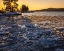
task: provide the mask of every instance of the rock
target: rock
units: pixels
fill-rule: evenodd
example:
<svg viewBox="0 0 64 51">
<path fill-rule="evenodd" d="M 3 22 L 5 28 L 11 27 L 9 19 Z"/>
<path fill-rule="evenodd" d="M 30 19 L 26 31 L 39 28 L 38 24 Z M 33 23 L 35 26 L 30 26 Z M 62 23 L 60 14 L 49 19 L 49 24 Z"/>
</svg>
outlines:
<svg viewBox="0 0 64 51">
<path fill-rule="evenodd" d="M 8 31 L 11 33 L 13 33 L 15 31 L 11 26 L 9 29 L 8 27 Z"/>
<path fill-rule="evenodd" d="M 27 37 L 29 40 L 35 40 L 37 38 L 37 34 L 35 34 L 32 32 L 28 32 Z"/>
<path fill-rule="evenodd" d="M 59 46 L 63 45 L 63 41 L 64 43 L 63 39 L 56 37 L 41 37 L 37 43 L 35 43 L 39 46 L 41 46 L 45 48 L 49 48 Z"/>
<path fill-rule="evenodd" d="M 28 42 L 26 42 L 25 44 L 26 46 L 30 46 L 34 43 L 30 41 Z"/>
<path fill-rule="evenodd" d="M 11 27 L 13 28 L 17 28 L 19 26 L 16 24 L 12 24 Z"/>
<path fill-rule="evenodd" d="M 64 51 L 63 49 L 58 48 L 56 49 L 54 50 L 56 51 Z"/>
<path fill-rule="evenodd" d="M 0 32 L 0 36 L 6 36 L 9 35 L 5 32 Z"/>
<path fill-rule="evenodd" d="M 22 37 L 18 37 L 17 40 L 20 42 L 24 42 L 26 39 Z"/>
<path fill-rule="evenodd" d="M 35 26 L 31 23 L 27 23 L 24 25 L 28 28 L 33 28 Z"/>
</svg>

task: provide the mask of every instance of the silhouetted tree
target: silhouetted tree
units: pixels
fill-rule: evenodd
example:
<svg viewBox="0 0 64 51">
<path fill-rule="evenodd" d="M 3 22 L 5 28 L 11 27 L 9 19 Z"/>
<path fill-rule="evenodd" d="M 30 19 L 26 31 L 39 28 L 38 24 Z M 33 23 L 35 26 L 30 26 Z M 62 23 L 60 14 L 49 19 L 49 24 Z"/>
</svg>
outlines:
<svg viewBox="0 0 64 51">
<path fill-rule="evenodd" d="M 27 5 L 26 9 L 28 12 L 29 9 Z"/>
<path fill-rule="evenodd" d="M 12 12 L 17 9 L 18 6 L 17 1 L 19 0 L 3 0 L 3 3 L 6 7 L 5 11 L 6 10 L 11 11 Z"/>
<path fill-rule="evenodd" d="M 21 11 L 24 12 L 28 12 L 29 9 L 28 6 L 24 5 L 22 5 Z"/>
</svg>

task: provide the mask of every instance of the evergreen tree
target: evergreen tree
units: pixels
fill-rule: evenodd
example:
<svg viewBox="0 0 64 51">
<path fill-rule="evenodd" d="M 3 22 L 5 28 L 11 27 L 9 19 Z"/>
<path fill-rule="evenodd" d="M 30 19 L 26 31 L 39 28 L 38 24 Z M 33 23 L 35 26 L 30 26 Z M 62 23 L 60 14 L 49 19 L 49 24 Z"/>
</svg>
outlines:
<svg viewBox="0 0 64 51">
<path fill-rule="evenodd" d="M 6 5 L 6 9 L 4 10 L 7 10 L 11 12 L 12 12 L 18 9 L 17 7 L 18 7 L 17 1 L 19 0 L 3 0 L 3 4 Z"/>
<path fill-rule="evenodd" d="M 27 12 L 29 10 L 28 6 L 24 5 L 22 5 L 21 11 L 23 12 Z"/>
</svg>

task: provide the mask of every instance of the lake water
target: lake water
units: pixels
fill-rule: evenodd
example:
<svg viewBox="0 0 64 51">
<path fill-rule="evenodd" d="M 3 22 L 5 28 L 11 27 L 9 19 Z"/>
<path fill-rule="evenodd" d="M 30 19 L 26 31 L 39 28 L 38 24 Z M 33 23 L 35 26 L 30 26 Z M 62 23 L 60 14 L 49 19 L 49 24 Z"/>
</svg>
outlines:
<svg viewBox="0 0 64 51">
<path fill-rule="evenodd" d="M 59 12 L 39 12 L 27 13 L 22 13 L 23 17 L 24 15 L 33 16 L 31 15 L 40 16 L 64 16 L 64 12 L 61 12 L 57 11 Z"/>
</svg>

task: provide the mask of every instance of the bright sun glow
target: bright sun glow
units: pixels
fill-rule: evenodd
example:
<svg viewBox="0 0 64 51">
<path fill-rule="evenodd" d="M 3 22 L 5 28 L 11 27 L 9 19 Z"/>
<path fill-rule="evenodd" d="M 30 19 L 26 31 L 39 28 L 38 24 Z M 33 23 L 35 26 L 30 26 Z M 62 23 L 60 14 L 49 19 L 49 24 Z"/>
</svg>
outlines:
<svg viewBox="0 0 64 51">
<path fill-rule="evenodd" d="M 11 2 L 11 6 L 14 6 L 14 4 L 15 3 Z"/>
</svg>

